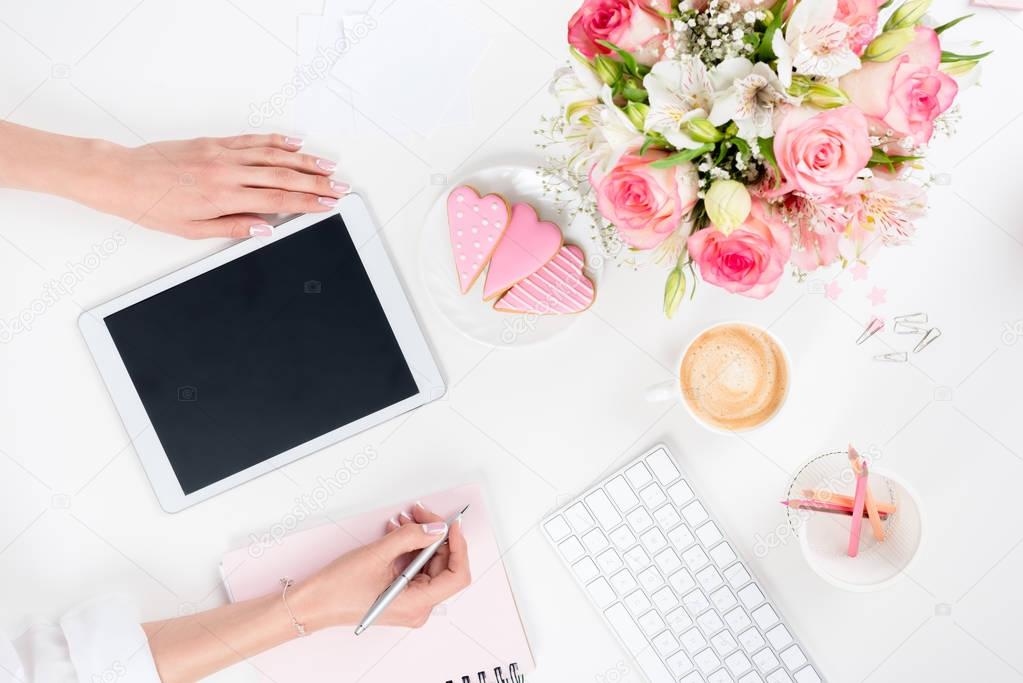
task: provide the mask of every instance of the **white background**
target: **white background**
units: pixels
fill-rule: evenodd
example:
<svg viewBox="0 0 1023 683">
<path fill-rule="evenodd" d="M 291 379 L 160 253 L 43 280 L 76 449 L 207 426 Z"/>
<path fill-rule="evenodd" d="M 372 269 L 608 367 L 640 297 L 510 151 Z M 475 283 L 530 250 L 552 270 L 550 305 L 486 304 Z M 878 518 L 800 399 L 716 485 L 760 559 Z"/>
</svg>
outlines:
<svg viewBox="0 0 1023 683">
<path fill-rule="evenodd" d="M 310 141 L 342 150 L 339 174 L 366 194 L 452 386 L 446 399 L 175 516 L 161 512 L 74 323 L 83 310 L 222 247 L 164 236 L 53 198 L 0 190 L 0 315 L 13 319 L 106 238 L 120 231 L 127 241 L 0 351 L 0 632 L 16 637 L 32 617 L 53 618 L 83 598 L 116 588 L 134 594 L 148 620 L 223 603 L 216 567 L 222 553 L 286 517 L 300 497 L 358 452 L 373 447 L 380 456 L 327 504 L 338 515 L 474 480 L 485 482 L 493 503 L 498 535 L 539 667 L 539 682 L 643 680 L 569 579 L 537 528 L 540 517 L 611 467 L 664 438 L 745 556 L 785 523 L 779 500 L 793 471 L 808 457 L 854 440 L 912 483 L 922 496 L 930 535 L 912 575 L 884 593 L 857 595 L 835 590 L 808 570 L 793 543 L 783 544 L 752 563 L 831 681 L 962 680 L 1006 681 L 1023 679 L 1023 589 L 1023 519 L 1018 512 L 1023 448 L 1021 389 L 1023 333 L 1023 225 L 1018 212 L 1023 156 L 1023 113 L 1017 49 L 1023 40 L 1023 14 L 983 9 L 956 32 L 984 38 L 994 50 L 981 85 L 962 96 L 964 119 L 957 138 L 938 141 L 929 164 L 949 182 L 931 193 L 932 210 L 914 246 L 881 254 L 863 281 L 836 270 L 814 274 L 805 284 L 788 280 L 770 300 L 756 303 L 703 286 L 672 322 L 659 313 L 663 273 L 610 271 L 593 309 L 553 342 L 524 349 L 489 349 L 467 340 L 436 314 L 418 281 L 416 245 L 422 218 L 443 189 L 433 177 L 535 156 L 533 128 L 554 107 L 546 90 L 551 71 L 563 61 L 565 24 L 575 7 L 573 0 L 456 0 L 469 23 L 490 41 L 485 57 L 466 88 L 472 103 L 471 124 L 441 129 L 429 140 L 392 132 L 357 115 L 337 116 L 336 139 Z M 320 12 L 319 2 L 110 0 L 103 2 L 0 2 L 0 115 L 23 124 L 137 145 L 166 138 L 234 134 L 247 129 L 250 107 L 280 90 L 296 66 L 296 14 Z M 693 423 L 679 406 L 645 404 L 643 388 L 672 377 L 680 347 L 707 323 L 731 317 L 766 325 L 787 344 L 794 362 L 794 391 L 780 418 L 747 438 L 710 435 Z M 907 365 L 878 364 L 871 356 L 906 345 L 906 338 L 885 333 L 861 348 L 853 343 L 870 314 L 892 315 L 926 311 L 945 336 Z M 945 21 L 969 10 L 962 0 L 938 0 L 932 13 Z M 255 680 L 255 669 L 243 663 L 220 679 Z M 261 127 L 294 132 L 288 112 Z M 430 33 L 425 26 L 422 44 L 403 48 L 429 59 Z M 876 286 L 887 300 L 875 308 L 866 297 Z M 395 0 L 380 21 L 412 0 Z M 273 405 L 252 419 L 273 420 Z"/>
</svg>

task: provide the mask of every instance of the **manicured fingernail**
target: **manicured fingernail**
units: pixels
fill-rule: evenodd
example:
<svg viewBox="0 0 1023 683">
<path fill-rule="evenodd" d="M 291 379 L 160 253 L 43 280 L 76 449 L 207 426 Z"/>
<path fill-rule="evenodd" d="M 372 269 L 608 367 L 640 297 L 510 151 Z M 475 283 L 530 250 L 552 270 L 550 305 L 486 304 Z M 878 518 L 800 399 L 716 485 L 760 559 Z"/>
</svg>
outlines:
<svg viewBox="0 0 1023 683">
<path fill-rule="evenodd" d="M 422 525 L 424 532 L 431 535 L 443 535 L 447 530 L 447 524 L 443 522 L 435 522 Z"/>
<path fill-rule="evenodd" d="M 272 236 L 272 226 L 264 224 L 259 225 L 255 225 L 250 227 L 249 232 L 250 236 L 256 237 L 267 236 Z"/>
<path fill-rule="evenodd" d="M 285 144 L 298 148 L 302 147 L 304 143 L 303 138 L 289 136 L 284 138 Z"/>
<path fill-rule="evenodd" d="M 403 511 L 399 514 L 407 520 L 411 521 L 412 517 L 407 513 Z"/>
<path fill-rule="evenodd" d="M 337 203 L 337 199 L 330 197 L 317 197 L 320 204 L 330 207 L 334 207 Z"/>
<path fill-rule="evenodd" d="M 389 524 L 397 527 L 399 524 L 396 518 L 397 517 L 393 517 L 388 520 Z"/>
<path fill-rule="evenodd" d="M 340 194 L 346 194 L 351 191 L 351 187 L 349 183 L 330 181 L 330 186 L 332 190 Z"/>
<path fill-rule="evenodd" d="M 320 158 L 315 161 L 316 165 L 323 170 L 330 172 L 336 170 L 336 163 L 332 161 L 325 159 Z"/>
<path fill-rule="evenodd" d="M 423 510 L 426 510 L 425 506 L 423 505 L 421 501 L 416 501 L 416 506 Z"/>
</svg>

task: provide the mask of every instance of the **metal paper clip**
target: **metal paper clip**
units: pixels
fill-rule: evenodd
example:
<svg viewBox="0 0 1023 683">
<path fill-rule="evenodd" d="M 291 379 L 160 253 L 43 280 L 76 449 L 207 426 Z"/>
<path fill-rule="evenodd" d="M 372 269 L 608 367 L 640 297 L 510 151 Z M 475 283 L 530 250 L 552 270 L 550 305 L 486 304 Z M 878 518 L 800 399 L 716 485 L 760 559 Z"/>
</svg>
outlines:
<svg viewBox="0 0 1023 683">
<path fill-rule="evenodd" d="M 856 342 L 857 345 L 861 345 L 884 328 L 884 321 L 876 317 L 871 319 L 862 333 Z"/>
<path fill-rule="evenodd" d="M 927 331 L 926 325 L 928 321 L 928 317 L 926 313 L 914 313 L 895 317 L 894 331 L 898 334 L 925 334 Z"/>
<path fill-rule="evenodd" d="M 893 352 L 890 353 L 878 355 L 874 357 L 874 361 L 891 362 L 900 363 L 908 361 L 908 352 Z"/>
<path fill-rule="evenodd" d="M 914 324 L 926 324 L 928 321 L 928 317 L 926 313 L 920 312 L 922 313 L 907 314 L 894 317 L 893 320 L 897 322 L 904 322 Z"/>
<path fill-rule="evenodd" d="M 941 337 L 942 333 L 940 329 L 936 328 L 932 328 L 927 330 L 924 336 L 913 350 L 915 354 L 920 352 L 936 340 Z"/>
</svg>

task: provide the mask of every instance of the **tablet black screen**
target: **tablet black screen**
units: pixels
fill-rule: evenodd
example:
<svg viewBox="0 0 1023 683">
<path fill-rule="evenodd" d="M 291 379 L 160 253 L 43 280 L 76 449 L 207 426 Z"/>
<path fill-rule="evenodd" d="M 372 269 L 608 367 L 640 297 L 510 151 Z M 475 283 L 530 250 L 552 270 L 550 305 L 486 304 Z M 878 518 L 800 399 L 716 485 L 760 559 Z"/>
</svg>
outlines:
<svg viewBox="0 0 1023 683">
<path fill-rule="evenodd" d="M 342 218 L 337 215 L 106 317 L 105 322 L 185 494 L 193 492 L 312 439 L 416 394 L 418 389 Z"/>
</svg>

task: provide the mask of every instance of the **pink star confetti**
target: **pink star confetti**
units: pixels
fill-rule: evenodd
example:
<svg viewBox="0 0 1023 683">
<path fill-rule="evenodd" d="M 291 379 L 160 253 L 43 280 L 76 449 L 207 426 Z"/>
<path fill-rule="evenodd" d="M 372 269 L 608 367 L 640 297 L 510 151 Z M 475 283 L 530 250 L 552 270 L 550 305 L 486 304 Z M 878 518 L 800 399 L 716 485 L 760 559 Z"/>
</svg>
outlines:
<svg viewBox="0 0 1023 683">
<path fill-rule="evenodd" d="M 825 294 L 827 298 L 833 301 L 837 300 L 843 291 L 842 289 L 836 280 L 832 280 L 825 288 Z"/>
<path fill-rule="evenodd" d="M 850 269 L 854 281 L 866 280 L 869 273 L 869 267 L 862 263 L 858 262 Z"/>
<path fill-rule="evenodd" d="M 887 290 L 875 286 L 867 296 L 868 300 L 870 300 L 873 306 L 876 307 L 882 304 L 886 303 L 886 298 Z"/>
</svg>

